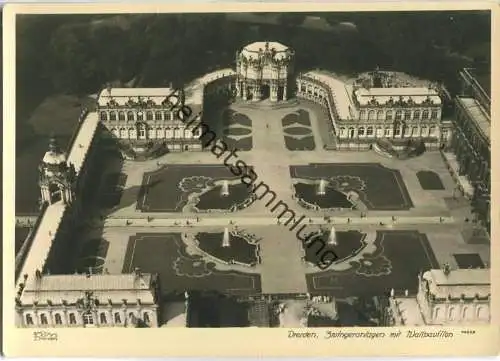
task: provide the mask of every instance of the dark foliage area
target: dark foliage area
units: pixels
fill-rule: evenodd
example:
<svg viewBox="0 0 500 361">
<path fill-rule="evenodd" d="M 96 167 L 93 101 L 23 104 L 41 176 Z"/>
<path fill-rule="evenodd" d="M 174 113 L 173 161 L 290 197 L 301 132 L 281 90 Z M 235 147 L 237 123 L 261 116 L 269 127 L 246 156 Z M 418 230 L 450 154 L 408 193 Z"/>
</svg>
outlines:
<svg viewBox="0 0 500 361">
<path fill-rule="evenodd" d="M 136 85 L 153 87 L 172 84 L 178 86 L 203 73 L 221 67 L 230 66 L 234 63 L 235 51 L 250 42 L 265 39 L 279 41 L 292 47 L 296 52 L 296 70 L 320 68 L 348 74 L 371 70 L 376 66 L 405 72 L 445 83 L 452 92 L 457 89 L 457 71 L 464 66 L 490 65 L 490 17 L 489 12 L 457 12 L 315 13 L 315 17 L 319 18 L 332 27 L 327 31 L 305 26 L 306 14 L 213 14 L 61 15 L 22 15 L 17 18 L 17 140 L 32 138 L 34 131 L 25 120 L 43 98 L 54 93 L 81 95 L 96 92 L 108 82 L 123 84 L 133 80 Z M 338 25 L 342 23 L 351 23 L 349 31 Z M 245 20 L 243 15 L 250 15 L 255 18 Z"/>
</svg>

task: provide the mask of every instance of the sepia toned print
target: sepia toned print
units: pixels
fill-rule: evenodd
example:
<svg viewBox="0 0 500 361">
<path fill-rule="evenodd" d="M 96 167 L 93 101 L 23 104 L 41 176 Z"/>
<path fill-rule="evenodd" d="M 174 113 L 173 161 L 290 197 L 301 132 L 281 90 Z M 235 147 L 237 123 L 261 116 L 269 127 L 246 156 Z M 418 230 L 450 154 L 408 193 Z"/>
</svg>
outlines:
<svg viewBox="0 0 500 361">
<path fill-rule="evenodd" d="M 492 109 L 491 12 L 487 10 L 442 10 L 430 11 L 275 12 L 16 14 L 15 191 L 15 288 L 11 306 L 16 330 L 30 331 L 35 342 L 60 342 L 63 330 L 169 329 L 284 329 L 284 338 L 379 342 L 385 338 L 452 340 L 458 335 L 445 327 L 489 326 L 493 323 L 491 232 L 491 119 Z M 384 327 L 402 328 L 390 334 Z"/>
</svg>

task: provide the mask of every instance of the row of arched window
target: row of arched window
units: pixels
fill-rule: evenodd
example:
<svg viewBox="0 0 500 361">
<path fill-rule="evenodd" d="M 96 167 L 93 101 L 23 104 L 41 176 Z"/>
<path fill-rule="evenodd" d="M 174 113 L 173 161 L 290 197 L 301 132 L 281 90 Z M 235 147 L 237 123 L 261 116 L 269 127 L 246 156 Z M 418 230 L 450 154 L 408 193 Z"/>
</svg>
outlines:
<svg viewBox="0 0 500 361">
<path fill-rule="evenodd" d="M 359 128 L 351 127 L 340 127 L 339 132 L 339 137 L 353 137 L 357 136 L 362 137 L 381 137 L 395 135 L 393 136 L 398 136 L 402 134 L 402 127 L 374 127 L 370 126 L 368 127 L 357 127 Z M 404 127 L 404 135 L 410 137 L 438 137 L 438 127 L 434 126 L 429 127 L 425 126 L 420 127 L 414 126 L 412 127 Z"/>
<path fill-rule="evenodd" d="M 384 120 L 388 121 L 397 120 L 438 120 L 439 112 L 436 108 L 429 111 L 429 109 L 419 110 L 395 110 L 397 111 L 389 110 L 368 110 L 362 109 L 359 113 L 360 120 Z"/>
<path fill-rule="evenodd" d="M 325 96 L 326 90 L 323 89 L 318 87 L 310 86 L 305 85 L 307 84 L 299 83 L 298 87 L 298 91 L 304 93 L 306 93 L 310 95 L 314 95 L 315 97 L 324 98 Z"/>
<path fill-rule="evenodd" d="M 470 318 L 474 316 L 478 320 L 489 318 L 486 312 L 488 308 L 481 306 L 477 307 L 475 311 L 475 315 L 473 315 L 473 308 L 466 306 L 463 307 L 461 315 L 459 313 L 459 308 L 453 306 L 448 309 L 447 320 L 450 321 L 457 321 L 457 316 L 462 320 L 470 320 Z M 434 311 L 434 319 L 437 320 L 441 319 L 444 315 L 444 308 L 436 307 Z"/>
<path fill-rule="evenodd" d="M 202 134 L 201 129 L 192 129 L 194 130 L 183 128 L 157 128 L 141 126 L 138 130 L 134 127 L 124 128 L 126 127 L 118 128 L 111 128 L 110 131 L 116 138 L 125 139 L 129 138 L 134 139 L 138 137 L 141 139 L 186 139 L 197 138 Z"/>
<path fill-rule="evenodd" d="M 92 325 L 96 323 L 94 319 L 94 314 L 90 312 L 85 312 L 82 316 L 82 318 L 84 325 Z M 104 312 L 99 312 L 99 324 L 104 325 L 108 324 L 110 320 L 108 320 L 108 313 Z M 49 325 L 47 314 L 43 313 L 39 313 L 39 325 Z M 77 325 L 76 313 L 70 312 L 68 315 L 68 321 L 70 325 Z M 121 312 L 115 312 L 113 318 L 114 324 L 122 324 L 122 316 Z M 63 321 L 61 313 L 54 313 L 54 323 L 57 325 L 63 325 Z M 26 325 L 30 326 L 34 325 L 33 315 L 28 313 L 25 316 Z M 149 312 L 143 312 L 142 316 L 143 316 L 142 320 L 146 323 L 150 323 L 150 317 Z M 137 317 L 135 312 L 130 312 L 128 315 L 129 319 Z"/>
<path fill-rule="evenodd" d="M 464 134 L 469 140 L 469 141 L 476 151 L 479 151 L 483 147 L 485 147 L 484 141 L 482 135 L 477 134 L 477 130 L 473 129 L 472 122 L 468 120 L 466 115 L 461 112 L 460 111 L 457 118 L 459 121 L 460 126 Z M 489 153 L 489 151 L 483 150 L 482 153 L 485 154 Z"/>
<path fill-rule="evenodd" d="M 140 121 L 144 120 L 151 121 L 155 120 L 158 121 L 167 120 L 165 121 L 170 121 L 175 119 L 175 113 L 171 111 L 144 111 L 146 112 L 138 111 L 100 111 L 100 121 L 117 121 L 115 120 L 123 121 Z"/>
</svg>

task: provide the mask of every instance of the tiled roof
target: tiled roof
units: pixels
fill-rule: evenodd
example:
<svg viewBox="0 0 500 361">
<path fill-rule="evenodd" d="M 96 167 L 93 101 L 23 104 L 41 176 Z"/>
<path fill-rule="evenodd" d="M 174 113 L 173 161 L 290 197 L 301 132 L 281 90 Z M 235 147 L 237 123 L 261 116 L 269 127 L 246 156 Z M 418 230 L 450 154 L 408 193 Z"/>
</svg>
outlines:
<svg viewBox="0 0 500 361">
<path fill-rule="evenodd" d="M 174 89 L 170 88 L 112 88 L 108 89 L 103 89 L 99 95 L 98 100 L 98 106 L 106 106 L 108 102 L 112 99 L 116 101 L 120 107 L 124 105 L 131 99 L 136 102 L 138 101 L 140 96 L 144 101 L 152 100 L 156 104 L 161 104 L 166 98 L 166 97 L 174 92 Z"/>
<path fill-rule="evenodd" d="M 429 282 L 429 288 L 431 293 L 437 297 L 442 298 L 446 298 L 449 296 L 453 298 L 459 298 L 463 295 L 467 298 L 472 298 L 478 295 L 481 297 L 486 297 L 491 294 L 490 269 L 463 269 L 451 270 L 447 276 L 442 269 L 434 269 L 424 273 L 423 278 Z"/>
<path fill-rule="evenodd" d="M 490 142 L 491 128 L 490 119 L 486 112 L 477 100 L 473 98 L 463 97 L 457 97 L 458 101 L 469 115 L 471 119 L 478 127 Z"/>
<path fill-rule="evenodd" d="M 99 274 L 89 276 L 77 274 L 71 275 L 43 275 L 39 280 L 35 277 L 31 278 L 27 284 L 25 290 L 28 291 L 66 291 L 79 290 L 83 291 L 112 290 L 142 290 L 150 288 L 152 278 L 150 274 L 143 274 L 139 277 L 134 274 L 105 275 Z"/>
<path fill-rule="evenodd" d="M 203 105 L 203 99 L 204 87 L 208 84 L 218 79 L 237 74 L 231 68 L 227 68 L 208 73 L 201 77 L 196 79 L 187 86 L 184 91 L 186 98 L 186 104 Z"/>
<path fill-rule="evenodd" d="M 355 92 L 356 97 L 360 105 L 366 105 L 374 98 L 381 104 L 385 104 L 392 98 L 393 101 L 398 101 L 402 97 L 403 102 L 407 102 L 410 98 L 415 104 L 421 104 L 429 99 L 435 104 L 441 104 L 441 99 L 436 90 L 423 87 L 416 88 L 410 87 L 392 87 L 390 88 L 371 88 L 367 89 L 363 88 L 357 89 Z"/>
<path fill-rule="evenodd" d="M 58 202 L 47 207 L 42 219 L 40 222 L 32 243 L 31 247 L 24 261 L 20 274 L 19 273 L 21 279 L 24 275 L 28 275 L 28 281 L 32 278 L 34 278 L 36 270 L 42 271 L 51 248 L 53 239 L 55 236 L 67 206 L 61 202 Z"/>
<path fill-rule="evenodd" d="M 149 274 L 143 274 L 139 277 L 134 274 L 104 275 L 93 275 L 89 276 L 77 274 L 72 275 L 43 275 L 41 278 L 31 277 L 28 281 L 21 298 L 21 302 L 30 306 L 34 302 L 41 304 L 46 304 L 47 300 L 51 300 L 54 304 L 60 304 L 64 300 L 70 304 L 84 297 L 86 291 L 91 291 L 93 296 L 102 303 L 106 303 L 109 299 L 115 304 L 121 304 L 125 298 L 129 304 L 135 304 L 139 298 L 142 303 L 154 304 L 154 295 L 151 281 L 153 277 Z"/>
<path fill-rule="evenodd" d="M 91 112 L 81 121 L 83 122 L 76 137 L 72 147 L 69 153 L 68 160 L 67 159 L 68 164 L 73 164 L 77 173 L 78 174 L 82 167 L 90 147 L 99 123 L 98 116 L 96 112 Z"/>
<path fill-rule="evenodd" d="M 345 83 L 340 80 L 336 79 L 329 75 L 318 71 L 311 71 L 304 74 L 306 76 L 314 79 L 326 85 L 330 90 L 333 96 L 335 103 L 335 107 L 341 120 L 351 119 L 350 109 L 351 103 L 350 97 Z"/>
</svg>

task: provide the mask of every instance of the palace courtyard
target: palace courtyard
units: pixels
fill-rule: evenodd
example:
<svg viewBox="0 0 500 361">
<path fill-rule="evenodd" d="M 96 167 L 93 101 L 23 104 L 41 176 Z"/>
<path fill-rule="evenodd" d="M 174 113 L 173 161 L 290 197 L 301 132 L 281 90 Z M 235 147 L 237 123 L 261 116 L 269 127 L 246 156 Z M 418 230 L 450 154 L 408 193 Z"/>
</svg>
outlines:
<svg viewBox="0 0 500 361">
<path fill-rule="evenodd" d="M 463 222 L 471 213 L 455 192 L 455 185 L 439 153 L 427 152 L 419 157 L 403 160 L 385 158 L 372 151 L 352 152 L 325 150 L 322 131 L 326 126 L 314 108 L 305 102 L 287 108 L 263 109 L 234 105 L 226 110 L 220 127 L 222 136 L 245 137 L 248 146 L 239 148 L 229 166 L 240 160 L 251 166 L 257 176 L 254 185 L 263 181 L 276 196 L 266 207 L 272 196 L 252 201 L 252 190 L 222 162 L 226 156 L 218 157 L 210 151 L 170 153 L 154 160 L 139 162 L 119 160 L 110 156 L 99 189 L 99 201 L 113 200 L 105 206 L 101 204 L 82 240 L 102 239 L 107 242 L 93 247 L 96 261 L 86 253 L 80 257 L 79 265 L 110 273 L 130 272 L 137 267 L 146 272 L 159 272 L 163 293 L 189 290 L 214 291 L 237 295 L 254 295 L 274 293 L 327 293 L 338 297 L 385 294 L 391 289 L 415 291 L 418 273 L 448 263 L 455 267 L 480 267 L 489 263 L 489 244 L 468 243 L 465 230 L 469 225 Z M 277 215 L 270 208 L 279 201 L 287 205 L 297 219 L 302 215 L 308 231 L 327 232 L 334 226 L 338 244 L 325 246 L 335 252 L 337 259 L 324 271 L 317 267 L 319 251 L 302 243 L 293 232 L 278 224 Z M 226 232 L 230 233 L 229 245 L 223 244 Z M 324 195 L 318 192 L 323 179 Z"/>
</svg>

